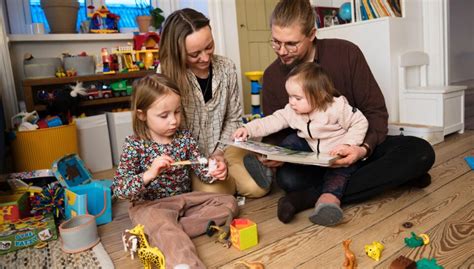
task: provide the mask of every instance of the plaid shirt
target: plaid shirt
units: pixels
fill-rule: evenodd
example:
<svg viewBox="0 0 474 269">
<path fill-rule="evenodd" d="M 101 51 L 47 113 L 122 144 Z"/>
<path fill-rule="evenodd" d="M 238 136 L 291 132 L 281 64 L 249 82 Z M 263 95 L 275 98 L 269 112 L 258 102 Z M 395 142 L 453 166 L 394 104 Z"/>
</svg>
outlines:
<svg viewBox="0 0 474 269">
<path fill-rule="evenodd" d="M 207 175 L 207 165 L 200 164 L 196 164 L 189 166 L 173 166 L 167 170 L 158 175 L 157 178 L 146 186 L 143 181 L 143 174 L 149 167 L 156 157 L 166 154 L 176 161 L 185 160 L 196 160 L 202 156 L 196 142 L 192 137 L 189 131 L 182 131 L 178 130 L 170 144 L 160 144 L 153 141 L 145 140 L 140 139 L 133 135 L 126 138 L 123 148 L 119 165 L 116 171 L 112 187 L 113 196 L 123 199 L 129 199 L 133 201 L 148 200 L 152 200 L 172 196 L 191 191 L 191 185 L 190 172 L 191 168 L 204 182 L 210 182 L 213 178 Z"/>
<path fill-rule="evenodd" d="M 230 140 L 233 133 L 241 124 L 242 107 L 240 99 L 240 94 L 237 81 L 237 74 L 235 65 L 230 59 L 215 54 L 212 59 L 212 99 L 205 103 L 201 89 L 195 76 L 189 69 L 187 76 L 193 88 L 183 90 L 182 101 L 185 119 L 183 122 L 185 128 L 190 130 L 196 139 L 203 154 L 209 156 L 218 148 L 223 151 L 224 145 L 218 143 L 219 140 Z"/>
</svg>

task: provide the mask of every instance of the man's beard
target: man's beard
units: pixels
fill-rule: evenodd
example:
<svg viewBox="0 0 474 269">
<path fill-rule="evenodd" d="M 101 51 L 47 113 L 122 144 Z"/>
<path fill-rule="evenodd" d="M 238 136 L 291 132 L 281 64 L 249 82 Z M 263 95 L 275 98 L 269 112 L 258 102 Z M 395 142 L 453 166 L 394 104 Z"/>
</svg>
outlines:
<svg viewBox="0 0 474 269">
<path fill-rule="evenodd" d="M 295 58 L 295 60 L 288 64 L 286 64 L 282 62 L 283 65 L 286 69 L 291 70 L 295 67 L 304 62 L 306 61 L 302 60 L 305 58 Z"/>
</svg>

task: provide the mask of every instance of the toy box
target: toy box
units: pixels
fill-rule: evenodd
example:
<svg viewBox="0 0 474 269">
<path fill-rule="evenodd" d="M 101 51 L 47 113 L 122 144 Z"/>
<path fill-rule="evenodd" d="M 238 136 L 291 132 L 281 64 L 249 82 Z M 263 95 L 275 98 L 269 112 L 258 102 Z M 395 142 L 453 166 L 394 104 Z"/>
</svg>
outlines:
<svg viewBox="0 0 474 269">
<path fill-rule="evenodd" d="M 28 197 L 28 193 L 24 192 L 23 193 L 19 193 L 8 195 L 0 195 L 0 224 L 4 224 L 7 221 L 15 221 L 21 218 L 24 218 L 30 215 L 30 209 Z"/>
<path fill-rule="evenodd" d="M 86 169 L 82 160 L 75 154 L 71 154 L 63 157 L 54 162 L 53 167 L 53 171 L 61 184 L 65 189 L 65 211 L 66 219 L 69 219 L 73 216 L 88 214 L 95 216 L 97 225 L 108 223 L 112 220 L 111 189 L 112 180 L 93 180 L 90 172 Z"/>
<path fill-rule="evenodd" d="M 107 123 L 106 114 L 76 119 L 77 130 L 78 134 L 79 148 L 81 158 L 83 159 L 88 169 L 92 172 L 104 171 L 113 168 L 109 134 Z"/>
<path fill-rule="evenodd" d="M 8 221 L 0 226 L 0 255 L 20 249 L 37 245 L 40 247 L 39 243 L 57 239 L 57 230 L 52 215 L 48 215 L 46 216 L 39 216 L 31 217 L 15 221 Z"/>
<path fill-rule="evenodd" d="M 112 153 L 113 164 L 118 166 L 120 161 L 120 156 L 122 152 L 122 147 L 125 141 L 126 137 L 133 134 L 132 120 L 132 116 L 130 111 L 125 112 L 107 113 L 107 118 L 111 145 Z"/>
<path fill-rule="evenodd" d="M 258 235 L 257 228 L 257 224 L 248 219 L 234 219 L 231 224 L 231 240 L 233 246 L 240 250 L 244 250 L 254 246 L 258 244 Z"/>
</svg>

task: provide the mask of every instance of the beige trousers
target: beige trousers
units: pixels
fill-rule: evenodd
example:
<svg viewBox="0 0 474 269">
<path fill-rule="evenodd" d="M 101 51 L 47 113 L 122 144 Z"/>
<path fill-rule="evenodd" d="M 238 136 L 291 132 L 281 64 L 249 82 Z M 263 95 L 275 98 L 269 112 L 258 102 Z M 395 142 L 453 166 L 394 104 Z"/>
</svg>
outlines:
<svg viewBox="0 0 474 269">
<path fill-rule="evenodd" d="M 216 193 L 235 194 L 236 192 L 240 195 L 250 198 L 258 198 L 267 194 L 270 189 L 264 189 L 258 186 L 245 168 L 243 161 L 244 156 L 249 153 L 248 151 L 234 147 L 228 147 L 224 154 L 224 158 L 226 159 L 228 167 L 228 178 L 224 181 L 216 181 L 211 184 L 204 183 L 192 172 L 192 189 L 195 191 L 212 192 Z"/>
<path fill-rule="evenodd" d="M 129 215 L 132 221 L 133 225 L 143 224 L 151 246 L 156 246 L 161 250 L 165 258 L 166 268 L 172 268 L 178 264 L 187 264 L 192 268 L 207 268 L 198 257 L 196 249 L 191 239 L 204 233 L 210 220 L 214 221 L 219 225 L 224 224 L 231 210 L 234 216 L 238 216 L 238 207 L 235 199 L 232 195 L 198 192 L 192 192 L 152 201 L 137 203 L 129 207 Z"/>
</svg>

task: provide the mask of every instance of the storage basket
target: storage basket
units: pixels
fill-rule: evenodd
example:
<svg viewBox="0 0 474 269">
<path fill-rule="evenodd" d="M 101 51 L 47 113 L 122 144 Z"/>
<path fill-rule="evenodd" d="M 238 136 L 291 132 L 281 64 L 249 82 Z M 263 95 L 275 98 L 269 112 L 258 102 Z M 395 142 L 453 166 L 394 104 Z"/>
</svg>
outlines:
<svg viewBox="0 0 474 269">
<path fill-rule="evenodd" d="M 78 151 L 76 125 L 74 124 L 37 130 L 16 132 L 16 137 L 12 142 L 12 151 L 15 171 L 19 172 L 24 171 L 29 171 L 43 169 L 49 169 L 55 160 L 65 155 L 79 152 Z"/>
</svg>

